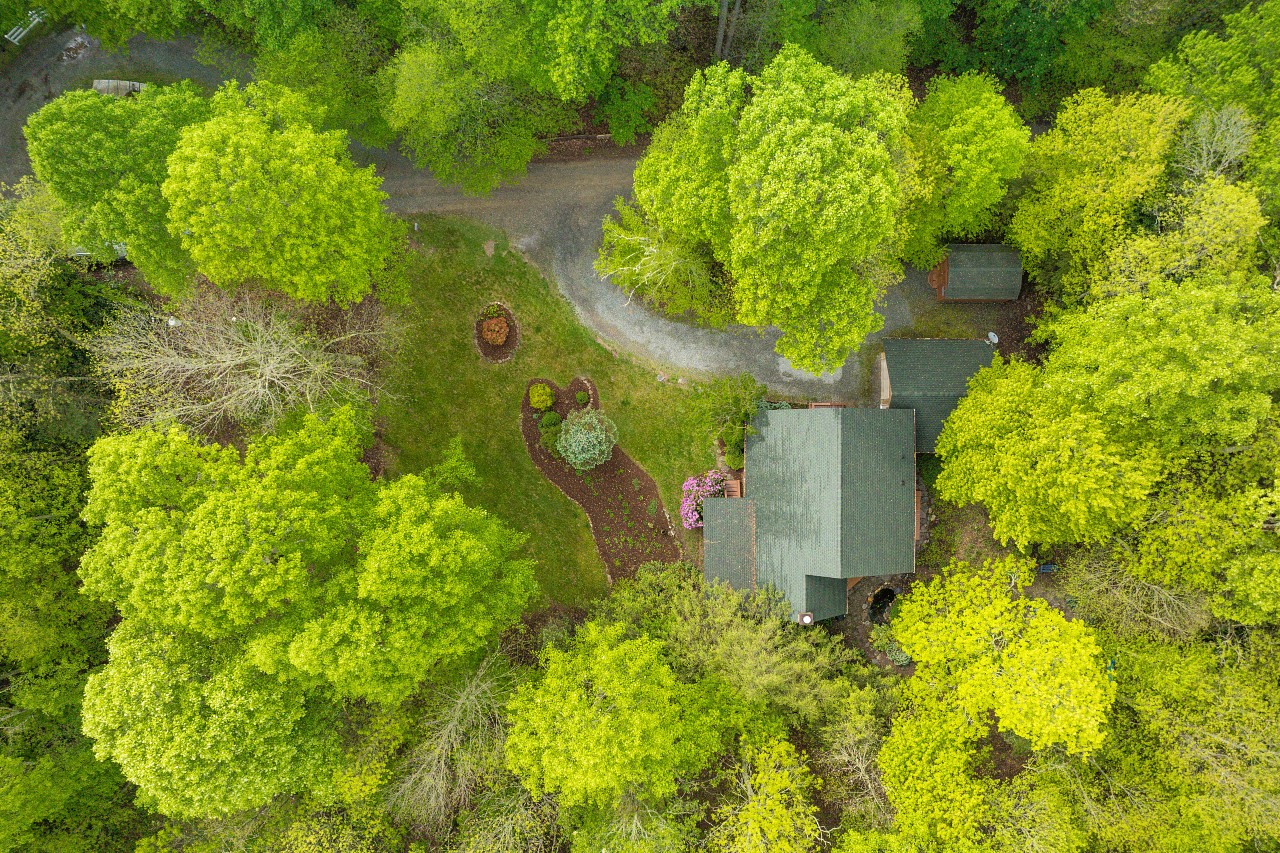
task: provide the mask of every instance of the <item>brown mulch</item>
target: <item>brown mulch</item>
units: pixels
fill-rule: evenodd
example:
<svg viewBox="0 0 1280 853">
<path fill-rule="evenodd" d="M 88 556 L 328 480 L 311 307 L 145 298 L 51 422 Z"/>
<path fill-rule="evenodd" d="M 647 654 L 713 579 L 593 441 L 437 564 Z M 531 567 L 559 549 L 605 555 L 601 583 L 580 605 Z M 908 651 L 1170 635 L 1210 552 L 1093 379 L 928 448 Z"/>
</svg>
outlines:
<svg viewBox="0 0 1280 853">
<path fill-rule="evenodd" d="M 540 443 L 540 431 L 526 392 L 521 409 L 521 431 L 529 454 L 536 467 L 558 488 L 586 512 L 609 582 L 632 576 L 640 565 L 653 561 L 672 562 L 679 560 L 681 553 L 671 521 L 664 507 L 656 484 L 646 471 L 616 445 L 609 461 L 581 476 L 572 467 L 543 448 Z M 578 391 L 589 392 L 591 407 L 600 408 L 598 392 L 590 380 L 578 376 L 563 390 L 547 379 L 532 379 L 528 384 L 543 383 L 555 390 L 556 400 L 553 409 L 563 418 L 579 406 L 575 397 Z"/>
<path fill-rule="evenodd" d="M 500 314 L 507 322 L 509 331 L 505 342 L 500 346 L 496 346 L 486 341 L 482 336 L 482 324 L 488 318 L 483 314 L 477 318 L 474 328 L 474 339 L 477 347 L 484 358 L 493 363 L 501 363 L 509 360 L 520 342 L 520 332 L 514 316 L 508 308 L 501 303 L 491 303 L 500 309 Z"/>
<path fill-rule="evenodd" d="M 989 749 L 985 762 L 980 762 L 976 770 L 976 776 L 990 778 L 1002 781 L 1010 781 L 1023 771 L 1030 758 L 1029 751 L 1016 749 L 999 731 L 994 723 L 989 726 L 988 732 L 982 743 Z"/>
<path fill-rule="evenodd" d="M 1027 285 L 1020 299 L 1010 305 L 1011 310 L 1005 313 L 1002 321 L 993 329 L 999 335 L 1000 341 L 998 348 L 1002 356 L 1007 358 L 1015 354 L 1028 361 L 1039 363 L 1047 351 L 1047 346 L 1042 342 L 1033 342 L 1028 340 L 1040 315 L 1045 311 L 1045 297 Z"/>
</svg>

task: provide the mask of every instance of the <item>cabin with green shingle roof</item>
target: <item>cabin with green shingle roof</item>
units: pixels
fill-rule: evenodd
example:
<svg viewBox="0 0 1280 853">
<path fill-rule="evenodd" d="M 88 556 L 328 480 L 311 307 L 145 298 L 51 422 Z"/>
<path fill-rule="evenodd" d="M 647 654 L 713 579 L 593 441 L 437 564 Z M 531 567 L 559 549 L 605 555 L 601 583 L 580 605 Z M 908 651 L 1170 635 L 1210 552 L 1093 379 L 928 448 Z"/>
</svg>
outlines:
<svg viewBox="0 0 1280 853">
<path fill-rule="evenodd" d="M 1019 298 L 1022 286 L 1023 268 L 1018 250 L 1008 246 L 993 244 L 953 244 L 948 246 L 948 255 L 928 275 L 928 283 L 936 292 L 939 301 L 1012 301 Z"/>
<path fill-rule="evenodd" d="M 704 573 L 744 590 L 773 586 L 787 596 L 795 618 L 827 619 L 846 614 L 849 580 L 914 572 L 916 532 L 915 412 L 900 409 L 816 408 L 761 412 L 753 422 L 757 432 L 747 440 L 743 498 L 711 498 L 704 500 Z"/>
<path fill-rule="evenodd" d="M 880 389 L 880 404 L 882 408 L 915 410 L 916 450 L 921 453 L 933 453 L 945 421 L 967 392 L 967 382 L 978 370 L 992 364 L 994 353 L 992 345 L 980 340 L 909 339 L 885 339 L 883 354 L 879 357 L 877 372 Z"/>
</svg>

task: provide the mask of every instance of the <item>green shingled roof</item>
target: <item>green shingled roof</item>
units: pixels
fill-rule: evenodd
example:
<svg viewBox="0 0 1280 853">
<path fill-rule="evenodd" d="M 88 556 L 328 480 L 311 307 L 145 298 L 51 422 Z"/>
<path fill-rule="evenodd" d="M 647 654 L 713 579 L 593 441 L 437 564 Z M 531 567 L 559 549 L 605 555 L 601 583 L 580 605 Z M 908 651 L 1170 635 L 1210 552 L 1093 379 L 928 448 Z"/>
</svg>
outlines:
<svg viewBox="0 0 1280 853">
<path fill-rule="evenodd" d="M 755 589 L 756 579 L 755 550 L 755 508 L 753 500 L 740 498 L 706 498 L 703 502 L 704 540 L 704 574 L 708 577 L 728 581 L 735 590 L 748 591 Z"/>
<path fill-rule="evenodd" d="M 884 349 L 891 393 L 891 409 L 914 409 L 916 413 L 916 448 L 918 452 L 933 452 L 945 420 L 966 393 L 968 379 L 980 369 L 992 364 L 993 350 L 990 344 L 976 340 L 906 339 L 885 339 Z"/>
<path fill-rule="evenodd" d="M 1019 252 L 1011 247 L 990 244 L 982 245 L 954 244 L 949 246 L 947 282 L 942 297 L 947 300 L 1016 300 L 1020 295 L 1022 283 L 1022 267 Z"/>
<path fill-rule="evenodd" d="M 734 532 L 742 523 L 726 514 L 746 512 L 724 504 L 753 504 L 755 524 L 755 577 L 757 586 L 774 585 L 786 595 L 795 613 L 812 612 L 817 620 L 845 614 L 844 579 L 914 572 L 915 495 L 914 412 L 860 408 L 769 411 L 761 413 L 754 422 L 757 433 L 749 439 L 746 452 L 746 498 L 704 502 L 704 566 L 708 577 L 741 578 L 742 553 Z"/>
</svg>

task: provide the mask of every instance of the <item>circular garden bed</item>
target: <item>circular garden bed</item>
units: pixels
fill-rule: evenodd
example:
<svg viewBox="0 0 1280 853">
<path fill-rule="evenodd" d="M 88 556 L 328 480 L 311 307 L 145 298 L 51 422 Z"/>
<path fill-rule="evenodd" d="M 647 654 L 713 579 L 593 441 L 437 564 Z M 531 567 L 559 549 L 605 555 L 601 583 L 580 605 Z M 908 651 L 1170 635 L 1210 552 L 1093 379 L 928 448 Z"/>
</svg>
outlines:
<svg viewBox="0 0 1280 853">
<path fill-rule="evenodd" d="M 485 307 L 475 322 L 475 342 L 482 356 L 491 363 L 501 363 L 509 360 L 519 344 L 519 331 L 514 315 L 504 304 L 495 302 Z"/>
</svg>

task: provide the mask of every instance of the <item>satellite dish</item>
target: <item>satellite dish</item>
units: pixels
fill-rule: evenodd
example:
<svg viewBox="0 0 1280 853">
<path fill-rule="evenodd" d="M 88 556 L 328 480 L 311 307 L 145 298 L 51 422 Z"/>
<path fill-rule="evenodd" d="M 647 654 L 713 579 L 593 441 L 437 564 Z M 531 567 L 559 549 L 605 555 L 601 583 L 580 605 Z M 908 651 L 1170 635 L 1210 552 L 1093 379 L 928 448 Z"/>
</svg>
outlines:
<svg viewBox="0 0 1280 853">
<path fill-rule="evenodd" d="M 999 344 L 999 338 L 997 334 L 993 331 L 987 333 L 987 340 L 992 346 Z"/>
</svg>

